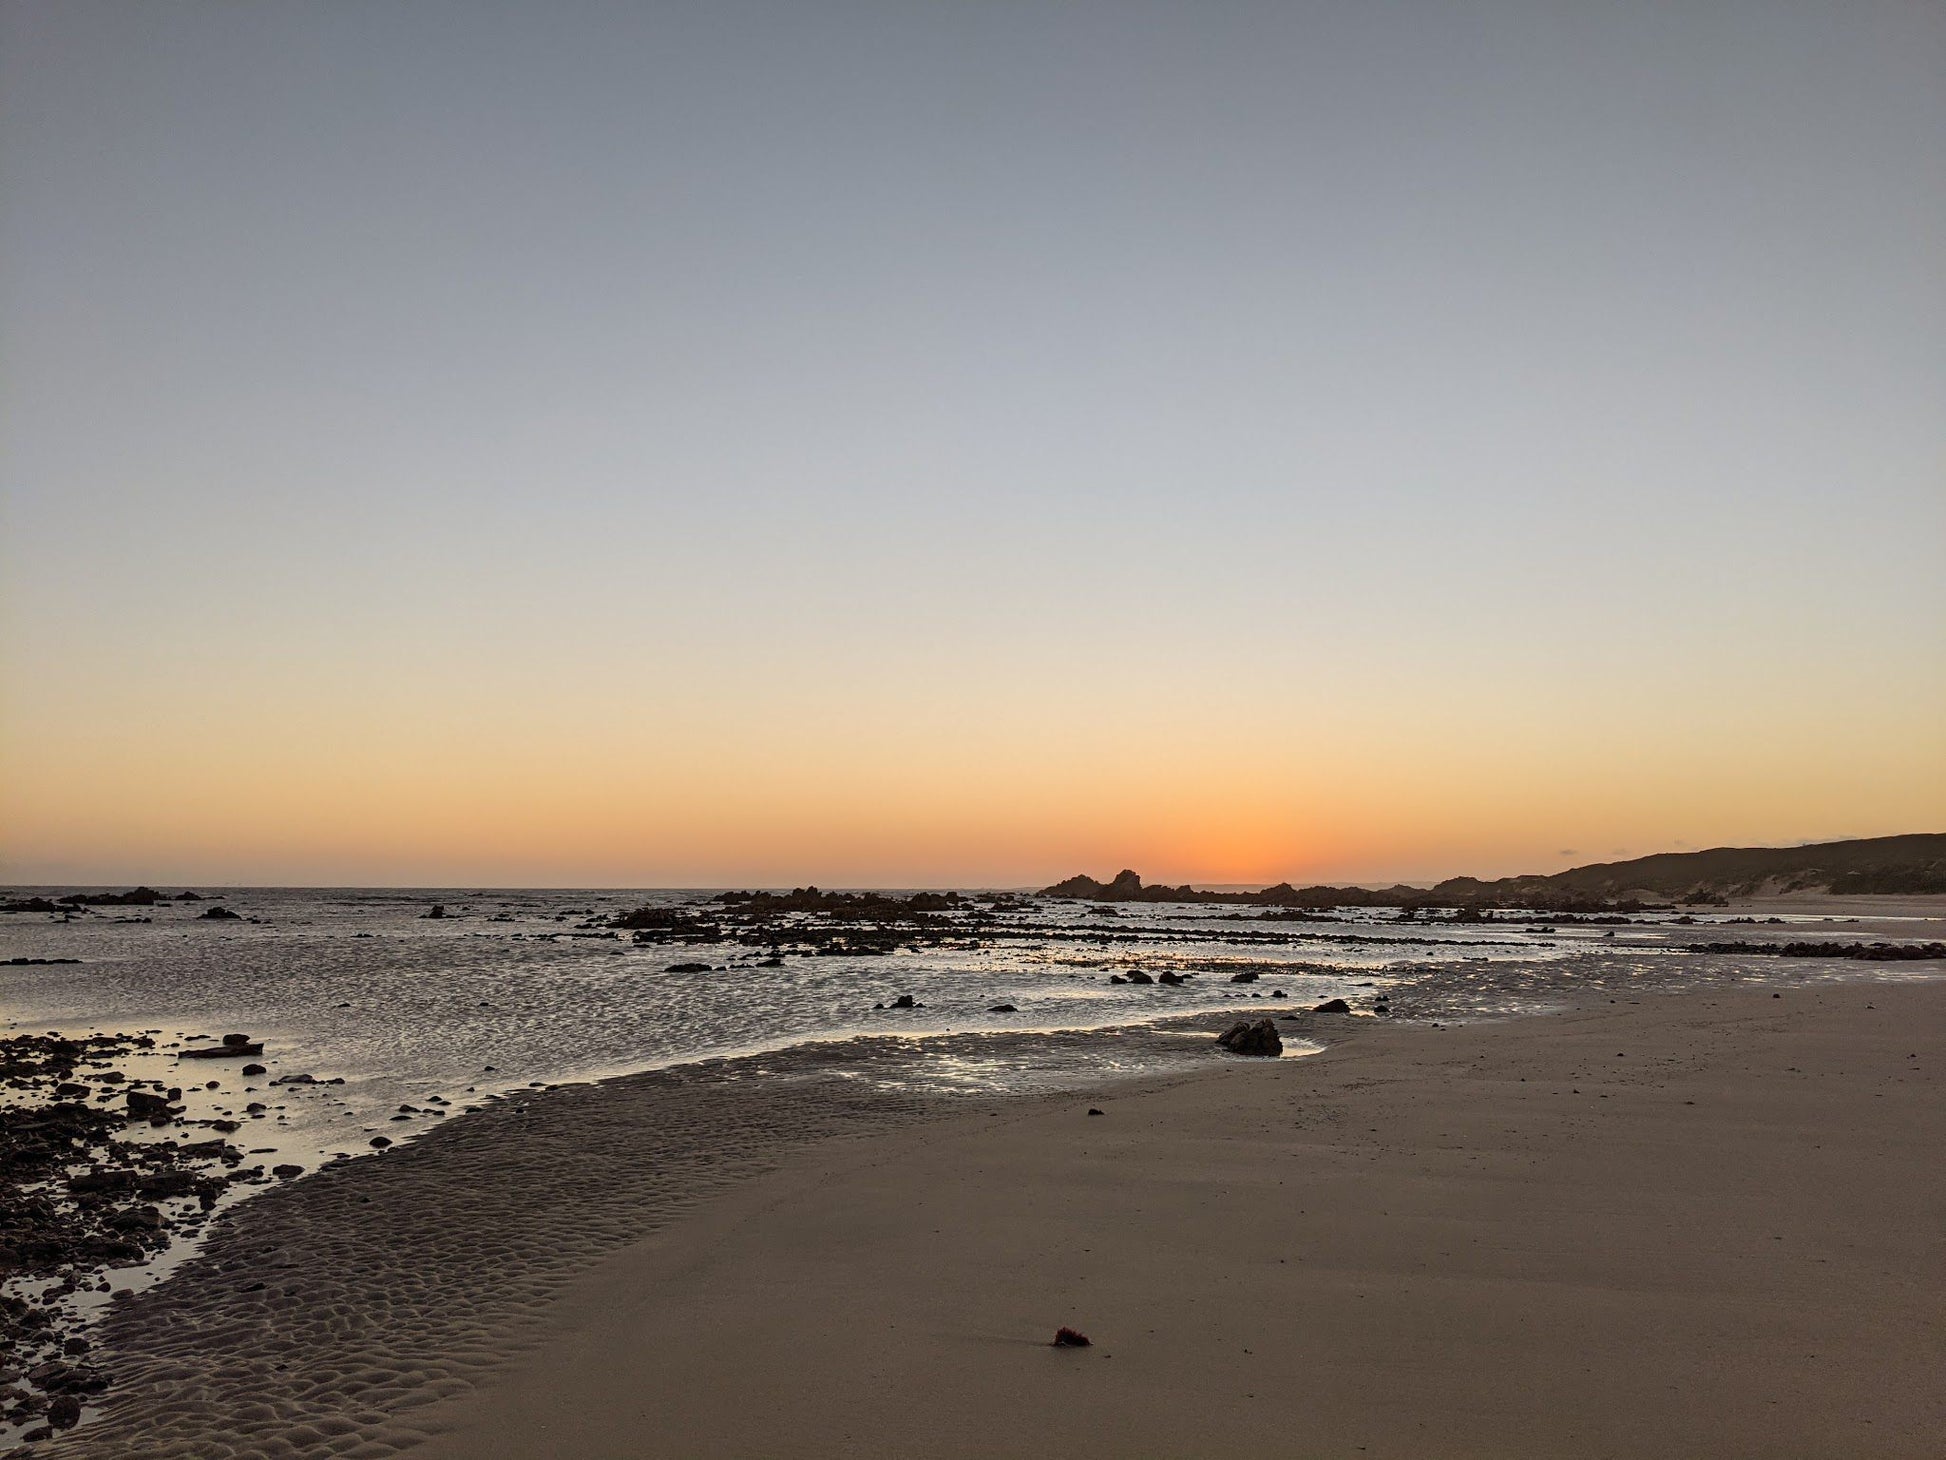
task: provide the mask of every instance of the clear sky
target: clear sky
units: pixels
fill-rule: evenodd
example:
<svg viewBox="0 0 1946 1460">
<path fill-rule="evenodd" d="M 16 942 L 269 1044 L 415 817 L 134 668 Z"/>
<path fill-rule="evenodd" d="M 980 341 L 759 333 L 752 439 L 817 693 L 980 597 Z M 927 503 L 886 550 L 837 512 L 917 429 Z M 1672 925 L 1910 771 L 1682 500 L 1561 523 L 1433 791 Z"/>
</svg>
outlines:
<svg viewBox="0 0 1946 1460">
<path fill-rule="evenodd" d="M 0 0 L 0 876 L 11 881 L 897 885 L 1034 883 L 1080 870 L 1228 881 L 1498 874 L 1680 847 L 1946 828 L 1946 9 L 1925 0 L 1429 3 L 889 3 Z"/>
</svg>

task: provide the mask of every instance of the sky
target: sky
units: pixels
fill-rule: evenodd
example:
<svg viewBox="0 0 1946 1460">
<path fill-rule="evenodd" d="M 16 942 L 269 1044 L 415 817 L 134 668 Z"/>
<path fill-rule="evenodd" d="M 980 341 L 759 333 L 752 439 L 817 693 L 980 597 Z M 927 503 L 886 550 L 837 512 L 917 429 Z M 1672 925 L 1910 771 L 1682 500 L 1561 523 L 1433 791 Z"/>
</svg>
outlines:
<svg viewBox="0 0 1946 1460">
<path fill-rule="evenodd" d="M 1946 830 L 1946 11 L 1918 0 L 1146 4 L 984 0 L 601 3 L 0 1 L 0 879 L 14 883 L 1007 886 L 1134 866 L 1153 881 L 1261 882 L 1499 875 L 1678 848 Z"/>
</svg>

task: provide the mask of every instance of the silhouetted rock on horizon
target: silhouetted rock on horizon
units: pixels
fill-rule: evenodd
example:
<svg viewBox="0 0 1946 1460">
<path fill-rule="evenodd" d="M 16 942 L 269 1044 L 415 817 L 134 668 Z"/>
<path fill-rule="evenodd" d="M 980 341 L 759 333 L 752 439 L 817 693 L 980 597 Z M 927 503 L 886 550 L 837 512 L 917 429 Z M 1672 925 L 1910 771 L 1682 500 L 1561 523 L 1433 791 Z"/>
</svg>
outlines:
<svg viewBox="0 0 1946 1460">
<path fill-rule="evenodd" d="M 58 902 L 72 906 L 153 906 L 158 903 L 170 900 L 163 894 L 144 885 L 127 892 L 74 893 L 58 898 Z"/>
<path fill-rule="evenodd" d="M 200 920 L 212 920 L 216 921 L 229 920 L 241 920 L 240 915 L 222 906 L 218 905 L 210 908 L 199 915 Z"/>
<path fill-rule="evenodd" d="M 1426 890 L 1399 885 L 1385 890 L 1317 886 L 1299 889 L 1284 881 L 1254 892 L 1198 889 L 1191 885 L 1145 885 L 1137 873 L 1125 868 L 1106 884 L 1082 873 L 1043 889 L 1039 895 L 1103 903 L 1131 902 L 1254 905 L 1280 908 L 1317 910 L 1345 906 L 1404 906 L 1427 898 Z"/>
</svg>

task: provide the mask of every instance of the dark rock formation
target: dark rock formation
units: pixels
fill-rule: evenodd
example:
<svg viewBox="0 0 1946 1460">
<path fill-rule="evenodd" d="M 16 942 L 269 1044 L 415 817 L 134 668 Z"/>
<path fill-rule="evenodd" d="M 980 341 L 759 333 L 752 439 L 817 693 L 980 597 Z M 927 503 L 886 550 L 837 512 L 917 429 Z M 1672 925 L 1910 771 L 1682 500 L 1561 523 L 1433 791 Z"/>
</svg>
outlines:
<svg viewBox="0 0 1946 1460">
<path fill-rule="evenodd" d="M 1219 1045 L 1235 1054 L 1251 1056 L 1277 1056 L 1282 1054 L 1282 1042 L 1271 1020 L 1267 1018 L 1253 1022 L 1239 1021 L 1217 1039 Z"/>
<path fill-rule="evenodd" d="M 1691 945 L 1687 951 L 1714 954 L 1773 956 L 1789 958 L 1835 958 L 1865 961 L 1929 961 L 1946 959 L 1946 942 L 1902 944 L 1874 942 L 1827 943 L 1803 941 L 1784 943 L 1737 941 Z"/>
<path fill-rule="evenodd" d="M 1342 1014 L 1347 1014 L 1351 1012 L 1349 1004 L 1342 998 L 1333 998 L 1314 1006 L 1313 1013 Z"/>
<path fill-rule="evenodd" d="M 261 1055 L 263 1051 L 263 1045 L 244 1034 L 229 1034 L 217 1045 L 182 1050 L 178 1057 L 184 1059 L 236 1058 Z"/>
</svg>

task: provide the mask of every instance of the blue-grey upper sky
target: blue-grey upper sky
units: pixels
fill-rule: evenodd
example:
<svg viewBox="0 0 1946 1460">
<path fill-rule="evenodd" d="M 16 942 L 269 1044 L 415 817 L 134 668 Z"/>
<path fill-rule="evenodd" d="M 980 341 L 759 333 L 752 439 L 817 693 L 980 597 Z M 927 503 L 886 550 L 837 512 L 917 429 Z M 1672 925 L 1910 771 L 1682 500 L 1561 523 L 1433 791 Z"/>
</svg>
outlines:
<svg viewBox="0 0 1946 1460">
<path fill-rule="evenodd" d="M 171 866 L 277 877 L 659 877 L 922 868 L 998 877 L 1129 844 L 1204 872 L 1512 870 L 1559 850 L 1903 830 L 1946 819 L 1946 83 L 1946 9 L 1931 3 L 760 4 L 6 3 L 0 5 L 0 455 L 8 849 L 19 875 Z M 451 804 L 532 784 L 504 813 L 532 845 L 605 849 L 479 862 L 273 790 L 309 775 L 330 805 L 450 779 Z M 20 787 L 156 763 L 250 788 L 279 832 L 116 772 L 95 812 Z M 1159 785 L 1160 801 L 1232 810 L 1119 821 L 1103 807 L 1191 761 L 1255 767 L 1259 805 L 1230 784 Z M 563 760 L 620 789 L 607 831 L 560 781 Z M 969 812 L 1026 785 L 1049 820 Z M 851 810 L 790 801 L 814 780 Z"/>
</svg>

